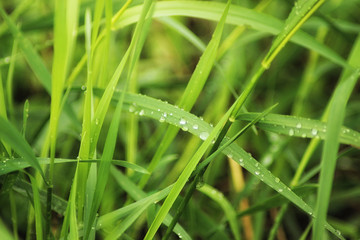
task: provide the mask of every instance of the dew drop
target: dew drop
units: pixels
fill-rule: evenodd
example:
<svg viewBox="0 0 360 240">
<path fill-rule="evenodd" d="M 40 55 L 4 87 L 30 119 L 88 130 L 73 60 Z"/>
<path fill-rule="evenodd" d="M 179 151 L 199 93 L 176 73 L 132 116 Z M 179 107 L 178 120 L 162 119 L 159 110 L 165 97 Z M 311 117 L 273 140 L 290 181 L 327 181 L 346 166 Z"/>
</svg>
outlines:
<svg viewBox="0 0 360 240">
<path fill-rule="evenodd" d="M 182 129 L 184 131 L 188 131 L 188 127 L 187 126 L 183 126 Z"/>
<path fill-rule="evenodd" d="M 185 119 L 181 118 L 179 122 L 180 125 L 185 125 L 187 122 Z"/>
<path fill-rule="evenodd" d="M 167 117 L 167 113 L 165 111 L 163 114 L 164 119 L 165 118 Z"/>
<path fill-rule="evenodd" d="M 140 116 L 143 116 L 144 114 L 144 110 L 142 108 L 139 113 Z"/>
<path fill-rule="evenodd" d="M 318 132 L 318 130 L 316 129 L 312 129 L 311 132 L 313 136 L 316 136 Z"/>
<path fill-rule="evenodd" d="M 275 179 L 276 184 L 277 183 L 281 182 L 280 181 L 280 180 L 277 176 Z"/>
<path fill-rule="evenodd" d="M 253 172 L 256 174 L 254 175 L 259 175 L 261 173 L 258 171 Z"/>
<path fill-rule="evenodd" d="M 96 118 L 95 120 L 95 124 L 98 125 L 99 123 L 99 119 Z"/>
<path fill-rule="evenodd" d="M 198 125 L 196 123 L 194 126 L 193 124 L 193 129 L 196 130 L 198 129 Z"/>
<path fill-rule="evenodd" d="M 84 91 L 86 88 L 85 84 L 84 86 L 83 84 L 81 87 L 81 91 L 82 89 Z"/>
<path fill-rule="evenodd" d="M 200 138 L 203 140 L 205 140 L 209 137 L 209 133 L 207 132 L 201 132 L 200 134 Z"/>
<path fill-rule="evenodd" d="M 301 123 L 297 123 L 296 126 L 296 128 L 300 129 L 302 126 L 302 124 Z"/>
<path fill-rule="evenodd" d="M 165 118 L 162 116 L 161 118 L 160 116 L 159 122 L 165 122 Z"/>
<path fill-rule="evenodd" d="M 255 167 L 259 168 L 257 167 L 259 167 L 259 163 L 257 162 L 255 163 Z"/>
<path fill-rule="evenodd" d="M 129 112 L 134 112 L 135 111 L 135 107 L 131 105 L 129 108 Z"/>
<path fill-rule="evenodd" d="M 283 189 L 279 188 L 278 191 L 279 193 L 283 192 Z"/>
<path fill-rule="evenodd" d="M 306 138 L 306 134 L 304 133 L 300 136 L 302 136 L 302 138 Z"/>
<path fill-rule="evenodd" d="M 289 130 L 289 135 L 292 136 L 294 135 L 294 130 L 292 129 Z"/>
</svg>

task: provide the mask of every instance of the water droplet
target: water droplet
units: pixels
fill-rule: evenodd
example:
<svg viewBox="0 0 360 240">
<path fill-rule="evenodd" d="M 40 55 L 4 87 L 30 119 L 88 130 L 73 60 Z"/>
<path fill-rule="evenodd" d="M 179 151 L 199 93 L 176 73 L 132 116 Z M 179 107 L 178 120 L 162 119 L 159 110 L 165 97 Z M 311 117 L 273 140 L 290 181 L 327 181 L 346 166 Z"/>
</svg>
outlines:
<svg viewBox="0 0 360 240">
<path fill-rule="evenodd" d="M 159 122 L 165 122 L 165 118 L 162 116 L 161 118 L 160 116 Z"/>
<path fill-rule="evenodd" d="M 306 134 L 304 133 L 300 136 L 302 136 L 302 138 L 306 138 Z"/>
<path fill-rule="evenodd" d="M 297 123 L 296 126 L 296 128 L 300 129 L 302 126 L 302 124 L 301 123 Z"/>
<path fill-rule="evenodd" d="M 98 125 L 99 123 L 99 119 L 96 118 L 95 120 L 95 124 Z"/>
<path fill-rule="evenodd" d="M 184 131 L 188 131 L 188 127 L 187 126 L 183 126 L 182 129 Z"/>
<path fill-rule="evenodd" d="M 259 163 L 257 161 L 255 164 L 255 167 L 259 168 Z"/>
<path fill-rule="evenodd" d="M 83 84 L 81 87 L 81 91 L 82 89 L 84 91 L 86 88 L 85 84 L 84 86 Z"/>
<path fill-rule="evenodd" d="M 338 230 L 336 230 L 336 234 L 339 235 L 341 235 L 341 232 Z"/>
<path fill-rule="evenodd" d="M 203 140 L 205 140 L 209 137 L 209 133 L 207 132 L 201 132 L 200 134 L 200 138 Z"/>
<path fill-rule="evenodd" d="M 275 179 L 276 184 L 277 183 L 281 182 L 280 181 L 280 180 L 277 176 Z"/>
<path fill-rule="evenodd" d="M 213 125 L 214 124 L 210 123 L 210 127 L 213 127 Z"/>
<path fill-rule="evenodd" d="M 4 58 L 4 61 L 6 64 L 10 63 L 10 57 L 9 56 Z"/>
<path fill-rule="evenodd" d="M 193 124 L 193 129 L 196 130 L 198 129 L 198 125 L 196 123 L 194 126 Z"/>
<path fill-rule="evenodd" d="M 313 136 L 316 136 L 318 132 L 318 130 L 316 129 L 312 129 L 311 132 Z"/>
<path fill-rule="evenodd" d="M 203 117 L 200 117 L 200 120 L 204 120 Z"/>
<path fill-rule="evenodd" d="M 143 116 L 144 114 L 144 110 L 142 108 L 139 113 L 140 116 Z"/>
<path fill-rule="evenodd" d="M 291 129 L 289 131 L 289 136 L 293 136 L 294 135 L 294 131 L 295 130 Z"/>
<path fill-rule="evenodd" d="M 181 118 L 179 122 L 180 125 L 185 125 L 187 122 L 185 119 Z"/>
<path fill-rule="evenodd" d="M 135 107 L 131 105 L 129 108 L 129 112 L 134 112 L 135 111 Z"/>
<path fill-rule="evenodd" d="M 164 119 L 165 118 L 167 117 L 167 113 L 165 111 L 163 114 Z"/>
<path fill-rule="evenodd" d="M 279 188 L 278 191 L 279 193 L 283 192 L 283 189 Z"/>
<path fill-rule="evenodd" d="M 254 175 L 259 175 L 261 173 L 258 171 L 253 172 L 256 174 Z"/>
</svg>

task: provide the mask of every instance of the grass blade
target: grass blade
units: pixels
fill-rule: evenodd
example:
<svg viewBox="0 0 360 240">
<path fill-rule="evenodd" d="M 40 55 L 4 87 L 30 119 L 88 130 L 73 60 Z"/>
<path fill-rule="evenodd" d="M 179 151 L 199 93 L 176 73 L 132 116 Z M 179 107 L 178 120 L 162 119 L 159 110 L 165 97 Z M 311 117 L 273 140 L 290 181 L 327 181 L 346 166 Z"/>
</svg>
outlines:
<svg viewBox="0 0 360 240">
<path fill-rule="evenodd" d="M 284 134 L 293 137 L 312 138 L 316 138 L 324 140 L 327 132 L 327 123 L 317 120 L 303 118 L 294 116 L 274 114 L 268 114 L 256 124 L 260 128 L 267 131 L 274 132 L 280 134 Z M 354 130 L 350 129 L 346 127 L 341 127 L 340 136 L 339 141 L 342 143 L 352 145 L 359 148 L 360 146 L 360 133 Z M 242 120 L 249 121 L 254 120 L 258 113 L 245 113 L 239 115 L 237 119 Z"/>
</svg>

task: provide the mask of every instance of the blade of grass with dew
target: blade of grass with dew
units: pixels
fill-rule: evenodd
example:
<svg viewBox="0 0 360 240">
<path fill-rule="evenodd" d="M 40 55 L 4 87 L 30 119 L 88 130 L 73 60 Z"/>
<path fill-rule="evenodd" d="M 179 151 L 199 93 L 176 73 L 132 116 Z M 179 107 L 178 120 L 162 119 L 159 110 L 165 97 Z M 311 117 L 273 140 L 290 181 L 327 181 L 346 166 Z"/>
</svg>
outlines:
<svg viewBox="0 0 360 240">
<path fill-rule="evenodd" d="M 45 176 L 39 164 L 31 147 L 26 141 L 20 133 L 16 130 L 14 126 L 2 117 L 0 115 L 0 126 L 2 126 L 0 129 L 0 139 L 12 147 L 13 150 L 18 154 L 23 157 L 23 159 L 29 163 L 29 165 L 38 170 L 45 182 Z M 2 165 L 6 165 L 6 162 L 1 164 Z"/>
<path fill-rule="evenodd" d="M 316 207 L 316 213 L 317 217 L 314 221 L 313 234 L 313 239 L 319 239 L 323 237 L 324 231 L 324 225 L 326 221 L 327 212 L 329 203 L 334 173 L 336 165 L 337 152 L 340 144 L 339 137 L 343 120 L 344 122 L 346 105 L 352 91 L 359 77 L 360 69 L 356 69 L 351 76 L 337 87 L 331 100 L 329 115 L 327 126 L 327 132 L 325 138 L 321 161 L 321 168 L 317 202 Z M 358 38 L 358 47 L 360 50 L 360 38 Z"/>
<path fill-rule="evenodd" d="M 191 110 L 204 86 L 215 62 L 217 53 L 217 50 L 219 46 L 227 15 L 230 5 L 229 1 L 224 9 L 223 13 L 210 41 L 199 61 L 179 102 L 178 106 L 186 111 Z M 179 129 L 173 126 L 169 126 L 152 159 L 149 165 L 148 170 L 151 174 L 155 168 L 158 164 L 162 156 L 168 148 L 175 137 L 179 130 Z M 139 186 L 144 187 L 151 176 L 144 176 L 140 181 Z M 186 121 L 180 118 L 180 124 L 182 128 L 186 125 Z M 167 114 L 162 117 L 166 118 Z"/>
<path fill-rule="evenodd" d="M 310 119 L 292 116 L 288 115 L 272 114 L 268 114 L 256 124 L 260 128 L 264 130 L 280 134 L 284 134 L 293 137 L 312 138 L 325 139 L 327 131 L 327 123 L 317 120 Z M 348 144 L 358 148 L 360 148 L 360 133 L 354 130 L 350 129 L 346 127 L 341 127 L 340 136 L 339 141 L 344 144 Z M 242 120 L 249 121 L 254 120 L 258 113 L 246 113 L 238 115 L 237 119 Z"/>
<path fill-rule="evenodd" d="M 90 151 L 91 141 L 91 123 L 93 108 L 93 97 L 92 90 L 93 86 L 92 79 L 92 61 L 91 38 L 91 13 L 89 7 L 85 13 L 85 45 L 87 60 L 87 73 L 86 88 L 84 104 L 83 109 L 83 116 L 81 137 L 79 153 L 78 152 L 79 162 L 83 159 L 88 159 L 93 156 L 89 155 Z M 78 178 L 77 182 L 74 182 L 72 187 L 77 188 L 78 190 L 77 198 L 78 212 L 78 218 L 80 222 L 83 221 L 83 216 L 85 201 L 85 190 L 86 180 L 88 176 L 89 168 L 89 164 L 81 164 L 80 166 L 78 162 Z"/>
<path fill-rule="evenodd" d="M 32 165 L 28 162 L 24 161 L 24 158 L 15 158 L 7 162 L 7 164 L 0 169 L 0 176 L 5 174 L 23 169 L 24 169 L 31 166 Z M 120 160 L 111 160 L 111 163 L 114 165 L 131 169 L 136 172 L 142 173 L 144 174 L 148 174 L 147 170 L 144 168 L 138 165 L 130 163 L 126 161 Z M 77 163 L 78 159 L 55 158 L 54 161 L 55 164 L 64 163 Z M 50 158 L 36 158 L 40 165 L 48 165 L 50 162 Z M 85 163 L 83 164 L 90 163 L 99 163 L 101 159 L 82 159 L 80 163 Z"/>
<path fill-rule="evenodd" d="M 326 1 L 324 0 L 297 0 L 292 10 L 285 23 L 285 26 L 275 39 L 271 46 L 271 48 L 262 62 L 262 64 L 266 69 L 269 68 L 271 63 L 275 57 L 299 29 L 310 16 Z"/>
<path fill-rule="evenodd" d="M 143 110 L 143 116 L 153 118 L 157 120 L 164 118 L 162 121 L 178 127 L 182 127 L 184 130 L 184 125 L 181 125 L 179 119 L 186 119 L 186 130 L 202 139 L 209 138 L 209 134 L 213 128 L 207 123 L 190 113 L 169 104 L 165 102 L 142 95 L 126 93 L 124 99 L 125 103 L 123 107 L 131 112 L 135 112 L 141 109 Z M 284 184 L 263 166 L 260 164 L 245 151 L 235 144 L 233 143 L 222 152 L 234 160 L 270 187 L 277 191 L 309 215 L 313 216 L 313 210 L 300 198 L 295 194 Z M 104 91 L 99 89 L 94 89 L 94 93 L 97 97 Z M 121 93 L 117 92 L 114 95 L 114 99 L 118 99 Z M 167 113 L 167 117 L 163 118 L 163 113 Z M 332 229 L 331 226 L 327 225 L 328 228 Z M 136 102 L 136 107 L 132 104 Z M 228 141 L 225 137 L 224 142 Z M 335 230 L 331 231 L 335 233 Z"/>
<path fill-rule="evenodd" d="M 239 224 L 238 223 L 235 209 L 233 208 L 231 204 L 221 192 L 210 186 L 206 184 L 203 185 L 203 186 L 197 189 L 197 190 L 201 192 L 213 200 L 220 205 L 220 206 L 223 210 L 229 222 L 230 227 L 234 236 L 234 239 L 241 239 L 240 234 Z"/>
<path fill-rule="evenodd" d="M 157 3 L 156 9 L 153 17 L 155 18 L 169 16 L 182 16 L 200 18 L 214 21 L 218 21 L 224 7 L 225 3 L 202 1 L 204 2 L 194 1 L 166 1 Z M 257 30 L 270 33 L 276 35 L 284 28 L 283 22 L 269 15 L 257 12 L 251 9 L 238 6 L 232 5 L 227 18 L 226 23 L 234 25 L 246 25 Z M 290 39 L 295 43 L 319 53 L 321 55 L 337 64 L 343 66 L 347 66 L 347 62 L 331 49 L 323 44 L 319 43 L 312 37 L 306 33 L 300 30 Z M 141 6 L 135 6 L 127 10 L 119 20 L 115 23 L 114 28 L 118 29 L 137 22 L 140 9 Z M 308 12 L 307 14 L 312 14 L 312 12 Z"/>
<path fill-rule="evenodd" d="M 260 201 L 259 201 L 255 204 L 245 210 L 238 213 L 237 216 L 240 217 L 247 215 L 251 215 L 259 211 L 264 211 L 281 206 L 284 204 L 289 202 L 289 200 L 285 198 L 281 195 L 280 194 L 276 194 Z M 301 197 L 304 197 L 312 193 L 315 193 L 318 186 L 314 184 L 308 184 L 303 186 L 292 189 L 294 193 Z"/>
<path fill-rule="evenodd" d="M 122 189 L 124 189 L 134 200 L 139 201 L 146 198 L 147 194 L 144 192 L 130 180 L 118 170 L 112 166 L 111 171 L 111 172 L 115 179 Z M 190 240 L 191 238 L 187 232 L 183 229 L 181 225 L 177 224 L 176 224 L 173 230 L 178 236 L 182 236 L 183 240 L 184 239 Z M 167 226 L 169 226 L 172 220 L 172 218 L 170 214 L 168 214 L 165 218 L 163 223 Z"/>
</svg>

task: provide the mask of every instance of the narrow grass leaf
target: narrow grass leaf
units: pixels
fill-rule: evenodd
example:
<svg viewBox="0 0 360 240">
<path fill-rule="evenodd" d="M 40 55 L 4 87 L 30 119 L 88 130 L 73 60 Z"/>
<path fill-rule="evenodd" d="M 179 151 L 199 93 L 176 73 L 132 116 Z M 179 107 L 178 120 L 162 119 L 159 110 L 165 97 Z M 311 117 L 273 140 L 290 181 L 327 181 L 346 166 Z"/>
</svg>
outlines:
<svg viewBox="0 0 360 240">
<path fill-rule="evenodd" d="M 18 154 L 23 157 L 23 159 L 29 163 L 29 165 L 38 170 L 45 182 L 46 182 L 44 173 L 43 172 L 39 164 L 31 147 L 26 141 L 20 133 L 16 130 L 14 126 L 2 117 L 0 115 L 0 139 L 12 147 L 13 150 Z M 6 168 L 7 162 L 3 163 L 1 163 L 2 167 Z M 12 160 L 8 160 L 9 162 Z"/>
<path fill-rule="evenodd" d="M 220 205 L 220 206 L 223 210 L 229 222 L 230 227 L 235 239 L 237 240 L 241 238 L 240 235 L 239 223 L 238 222 L 236 212 L 234 208 L 233 208 L 231 204 L 222 193 L 217 190 L 209 185 L 205 184 L 200 188 L 198 188 L 198 190 L 213 200 Z"/>
<path fill-rule="evenodd" d="M 0 73 L 0 117 L 1 117 L 5 120 L 7 120 L 7 113 L 6 108 L 7 110 L 5 103 L 5 93 L 3 89 L 2 77 L 1 70 Z M 11 156 L 11 149 L 9 145 L 5 142 L 1 141 L 7 152 L 8 156 Z"/>
<path fill-rule="evenodd" d="M 14 158 L 12 159 L 7 161 L 5 166 L 4 164 L 0 170 L 0 176 L 5 174 L 23 169 L 24 169 L 31 166 L 32 165 L 23 158 Z M 145 174 L 149 174 L 147 170 L 144 168 L 138 165 L 130 163 L 126 161 L 120 160 L 111 160 L 111 163 L 114 165 L 131 169 L 137 172 Z M 66 163 L 77 163 L 79 159 L 73 159 L 55 158 L 54 161 L 55 164 Z M 82 159 L 79 164 L 94 163 L 98 163 L 102 160 L 100 159 Z M 50 158 L 36 158 L 39 164 L 43 165 L 44 164 L 49 164 L 50 162 Z"/>
<path fill-rule="evenodd" d="M 260 128 L 264 130 L 280 134 L 284 134 L 292 137 L 313 138 L 325 139 L 327 131 L 327 123 L 317 120 L 310 119 L 287 115 L 273 114 L 269 114 L 255 124 Z M 351 145 L 360 148 L 360 133 L 354 130 L 350 129 L 346 127 L 341 127 L 339 142 Z M 243 113 L 236 118 L 240 120 L 250 121 L 254 119 L 257 115 L 257 113 Z"/>
<path fill-rule="evenodd" d="M 30 178 L 33 194 L 33 200 L 35 215 L 36 236 L 37 239 L 42 240 L 44 232 L 43 231 L 43 217 L 41 209 L 41 205 L 39 191 L 35 178 L 34 178 L 30 175 L 28 175 Z"/>
<path fill-rule="evenodd" d="M 326 1 L 324 0 L 297 0 L 289 16 L 286 21 L 283 29 L 278 35 L 272 44 L 270 50 L 265 58 L 262 62 L 262 64 L 266 69 L 269 68 L 271 63 L 275 57 L 277 55 L 290 39 L 299 29 L 310 16 Z"/>
<path fill-rule="evenodd" d="M 333 96 L 331 102 L 327 127 L 327 131 L 324 143 L 321 162 L 321 168 L 319 186 L 316 208 L 316 216 L 313 229 L 313 239 L 320 239 L 323 237 L 325 224 L 332 186 L 333 179 L 336 163 L 337 154 L 340 142 L 339 138 L 341 130 L 341 126 L 345 117 L 345 111 L 347 102 L 354 87 L 359 77 L 360 69 L 356 69 L 348 79 L 343 82 L 336 88 Z M 357 44 L 360 46 L 360 39 Z"/>
<path fill-rule="evenodd" d="M 147 196 L 148 195 L 144 192 L 130 180 L 118 170 L 112 166 L 111 171 L 111 172 L 114 177 L 121 188 L 125 190 L 131 197 L 137 201 L 141 201 L 141 200 L 146 198 Z M 191 240 L 191 238 L 189 235 L 183 228 L 180 224 L 176 224 L 173 230 L 178 236 L 182 236 L 182 238 L 187 240 Z M 163 223 L 167 226 L 169 226 L 173 218 L 169 213 L 165 218 Z M 172 185 L 168 187 L 172 189 Z M 168 189 L 165 191 L 170 191 L 170 189 L 165 188 Z M 167 192 L 166 195 L 168 194 Z"/>
</svg>

